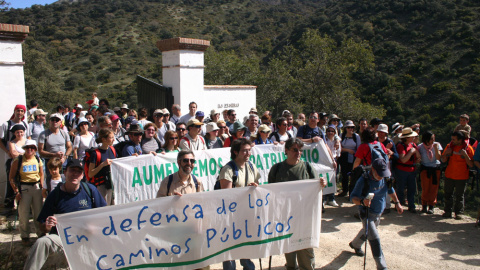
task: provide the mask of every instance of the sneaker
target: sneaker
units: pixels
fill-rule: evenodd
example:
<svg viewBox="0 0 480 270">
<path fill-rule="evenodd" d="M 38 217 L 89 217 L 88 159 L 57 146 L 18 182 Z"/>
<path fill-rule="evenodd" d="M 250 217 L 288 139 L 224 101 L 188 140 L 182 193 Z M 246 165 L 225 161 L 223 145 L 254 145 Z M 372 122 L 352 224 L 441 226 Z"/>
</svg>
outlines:
<svg viewBox="0 0 480 270">
<path fill-rule="evenodd" d="M 429 206 L 427 213 L 428 214 L 434 214 L 434 206 Z"/>
<path fill-rule="evenodd" d="M 356 255 L 361 257 L 365 256 L 365 255 L 364 251 L 360 248 L 357 248 L 353 247 L 352 242 L 350 242 L 349 245 L 352 249 L 354 249 Z"/>
<path fill-rule="evenodd" d="M 442 217 L 447 218 L 452 218 L 452 214 L 450 213 L 444 212 L 442 215 Z"/>
<path fill-rule="evenodd" d="M 337 202 L 334 200 L 330 201 L 327 203 L 327 204 L 331 206 L 338 207 L 339 206 Z"/>
<path fill-rule="evenodd" d="M 423 213 L 427 213 L 427 205 L 422 205 L 422 209 L 421 212 Z"/>
</svg>

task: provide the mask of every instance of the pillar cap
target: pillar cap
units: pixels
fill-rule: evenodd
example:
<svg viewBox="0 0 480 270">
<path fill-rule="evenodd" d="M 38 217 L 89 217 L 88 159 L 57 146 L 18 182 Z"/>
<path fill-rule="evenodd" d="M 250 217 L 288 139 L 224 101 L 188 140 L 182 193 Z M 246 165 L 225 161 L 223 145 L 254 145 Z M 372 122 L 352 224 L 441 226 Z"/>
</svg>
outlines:
<svg viewBox="0 0 480 270">
<path fill-rule="evenodd" d="M 156 46 L 157 44 L 158 49 L 163 52 L 167 51 L 178 50 L 184 50 L 205 51 L 210 45 L 210 41 L 206 40 L 199 39 L 187 38 L 178 37 L 176 38 L 175 38 L 164 40 L 157 41 Z"/>
<path fill-rule="evenodd" d="M 29 31 L 29 26 L 24 25 L 20 25 L 8 24 L 0 23 L 0 40 L 6 40 L 23 42 L 28 35 Z"/>
</svg>

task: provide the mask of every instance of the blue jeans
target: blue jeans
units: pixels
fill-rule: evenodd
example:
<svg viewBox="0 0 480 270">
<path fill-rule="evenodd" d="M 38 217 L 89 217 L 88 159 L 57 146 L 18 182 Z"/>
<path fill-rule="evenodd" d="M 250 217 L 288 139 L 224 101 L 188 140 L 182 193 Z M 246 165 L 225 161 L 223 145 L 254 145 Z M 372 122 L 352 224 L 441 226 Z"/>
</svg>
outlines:
<svg viewBox="0 0 480 270">
<path fill-rule="evenodd" d="M 396 186 L 396 193 L 399 200 L 403 205 L 405 202 L 405 196 L 404 192 L 406 186 L 407 192 L 408 208 L 415 208 L 415 204 L 416 182 L 416 172 L 406 172 L 398 169 L 397 168 L 395 172 Z"/>
<path fill-rule="evenodd" d="M 243 267 L 244 270 L 254 270 L 255 268 L 255 266 L 253 262 L 249 259 L 240 259 L 240 263 Z M 223 264 L 223 270 L 234 270 L 236 269 L 236 265 L 235 260 L 230 260 L 232 261 L 224 261 Z"/>
</svg>

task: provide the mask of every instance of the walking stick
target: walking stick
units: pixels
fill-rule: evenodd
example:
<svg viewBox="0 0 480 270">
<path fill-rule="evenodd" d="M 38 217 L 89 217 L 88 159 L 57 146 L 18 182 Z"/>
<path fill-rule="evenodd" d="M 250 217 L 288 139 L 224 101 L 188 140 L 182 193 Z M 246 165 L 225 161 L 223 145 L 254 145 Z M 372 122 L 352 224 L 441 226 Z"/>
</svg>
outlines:
<svg viewBox="0 0 480 270">
<path fill-rule="evenodd" d="M 368 236 L 369 218 L 369 207 L 366 207 L 366 220 L 365 241 L 365 247 L 364 264 L 364 270 L 366 269 L 366 262 L 367 252 L 368 240 Z M 372 200 L 374 196 L 374 193 L 369 193 L 365 199 Z"/>
</svg>

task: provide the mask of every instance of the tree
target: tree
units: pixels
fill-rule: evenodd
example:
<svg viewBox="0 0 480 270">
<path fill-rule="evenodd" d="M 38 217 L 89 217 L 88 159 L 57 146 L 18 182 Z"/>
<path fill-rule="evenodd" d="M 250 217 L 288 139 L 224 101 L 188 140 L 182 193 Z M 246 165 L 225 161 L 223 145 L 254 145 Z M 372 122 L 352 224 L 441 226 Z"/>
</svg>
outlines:
<svg viewBox="0 0 480 270">
<path fill-rule="evenodd" d="M 385 111 L 382 107 L 378 107 L 362 102 L 359 97 L 358 84 L 353 78 L 355 73 L 360 72 L 365 73 L 374 72 L 374 57 L 370 46 L 365 42 L 356 42 L 352 40 L 344 40 L 341 45 L 337 46 L 335 41 L 327 36 L 322 37 L 317 30 L 307 30 L 303 35 L 296 46 L 292 45 L 286 46 L 279 55 L 270 61 L 266 70 L 264 84 L 259 86 L 262 105 L 269 108 L 281 105 L 286 107 L 277 110 L 295 107 L 304 112 L 315 110 L 338 114 L 343 118 L 356 119 L 363 117 L 371 118 L 385 116 Z M 272 74 L 278 75 L 271 78 Z"/>
</svg>

